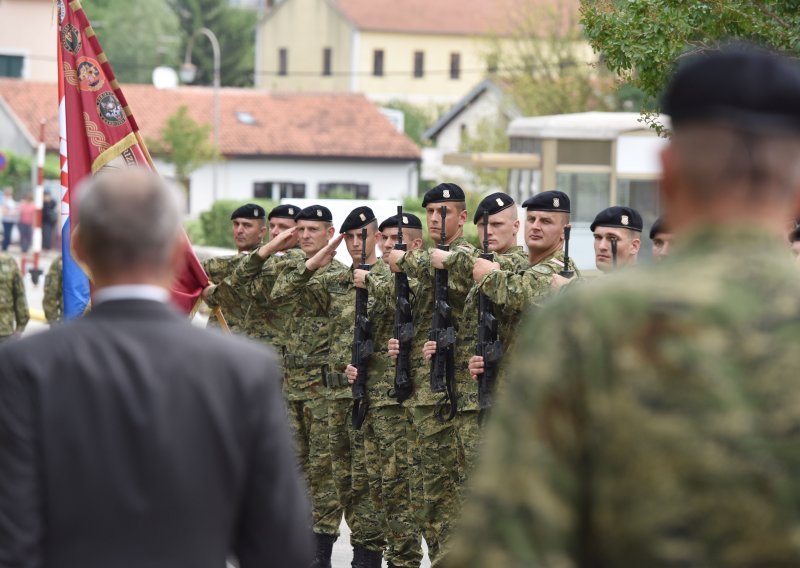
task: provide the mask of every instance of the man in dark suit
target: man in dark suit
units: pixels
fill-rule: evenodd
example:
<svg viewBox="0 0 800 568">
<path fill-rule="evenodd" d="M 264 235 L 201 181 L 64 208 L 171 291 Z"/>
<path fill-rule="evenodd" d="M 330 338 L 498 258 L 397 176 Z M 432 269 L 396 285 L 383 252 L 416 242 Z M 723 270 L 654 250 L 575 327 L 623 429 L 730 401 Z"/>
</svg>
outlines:
<svg viewBox="0 0 800 568">
<path fill-rule="evenodd" d="M 311 536 L 309 507 L 296 465 L 273 354 L 244 340 L 195 328 L 167 305 L 169 283 L 180 255 L 180 211 L 177 196 L 153 175 L 139 170 L 96 177 L 79 192 L 78 223 L 73 242 L 75 253 L 91 272 L 94 284 L 93 311 L 83 319 L 0 348 L 0 566 L 20 568 L 222 568 L 232 554 L 243 568 L 274 566 L 306 568 L 310 564 Z"/>
</svg>

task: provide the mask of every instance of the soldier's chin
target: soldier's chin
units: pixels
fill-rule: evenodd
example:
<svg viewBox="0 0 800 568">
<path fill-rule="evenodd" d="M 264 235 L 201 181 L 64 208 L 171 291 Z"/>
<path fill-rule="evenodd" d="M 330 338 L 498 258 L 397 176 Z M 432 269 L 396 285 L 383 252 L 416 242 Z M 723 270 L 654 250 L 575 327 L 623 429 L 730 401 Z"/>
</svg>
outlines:
<svg viewBox="0 0 800 568">
<path fill-rule="evenodd" d="M 596 266 L 599 271 L 604 272 L 610 272 L 613 268 L 613 263 L 609 261 L 597 259 L 596 262 Z"/>
</svg>

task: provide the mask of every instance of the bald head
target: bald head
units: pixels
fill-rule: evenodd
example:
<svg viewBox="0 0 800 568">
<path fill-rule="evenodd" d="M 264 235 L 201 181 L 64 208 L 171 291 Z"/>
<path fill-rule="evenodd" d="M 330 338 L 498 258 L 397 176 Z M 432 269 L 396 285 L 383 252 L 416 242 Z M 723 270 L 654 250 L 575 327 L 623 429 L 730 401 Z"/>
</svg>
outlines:
<svg viewBox="0 0 800 568">
<path fill-rule="evenodd" d="M 158 176 L 144 170 L 130 169 L 94 176 L 79 189 L 77 203 L 77 237 L 75 246 L 80 259 L 88 265 L 93 272 L 109 276 L 136 271 L 150 271 L 161 274 L 170 271 L 181 232 L 181 208 L 177 192 L 168 187 Z"/>
</svg>

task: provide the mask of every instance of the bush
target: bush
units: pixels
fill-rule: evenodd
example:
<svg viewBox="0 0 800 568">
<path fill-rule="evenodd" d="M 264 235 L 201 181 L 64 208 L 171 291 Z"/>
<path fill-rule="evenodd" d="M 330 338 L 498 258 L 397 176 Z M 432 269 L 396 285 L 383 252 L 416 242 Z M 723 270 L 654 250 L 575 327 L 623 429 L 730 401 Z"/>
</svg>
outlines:
<svg viewBox="0 0 800 568">
<path fill-rule="evenodd" d="M 234 249 L 235 247 L 232 234 L 230 217 L 233 211 L 244 203 L 240 200 L 217 200 L 209 211 L 201 213 L 198 220 L 187 223 L 187 231 L 193 244 L 200 244 L 208 246 L 224 247 Z M 247 202 L 255 203 L 262 206 L 268 212 L 278 204 L 274 201 L 263 199 L 252 199 Z"/>
</svg>

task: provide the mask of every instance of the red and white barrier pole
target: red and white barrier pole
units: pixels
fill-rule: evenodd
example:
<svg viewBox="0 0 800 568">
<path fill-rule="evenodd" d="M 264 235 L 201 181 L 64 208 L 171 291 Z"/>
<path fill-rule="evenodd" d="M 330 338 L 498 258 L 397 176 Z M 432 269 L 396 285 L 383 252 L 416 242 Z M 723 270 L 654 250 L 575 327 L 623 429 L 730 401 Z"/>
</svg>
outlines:
<svg viewBox="0 0 800 568">
<path fill-rule="evenodd" d="M 30 270 L 32 281 L 36 286 L 42 272 L 39 268 L 39 263 L 42 247 L 42 217 L 44 184 L 44 169 L 46 149 L 45 140 L 45 126 L 46 122 L 43 118 L 40 125 L 40 137 L 37 155 L 37 184 L 34 191 L 34 202 L 36 210 L 34 218 L 32 241 L 33 265 L 32 269 Z M 23 256 L 23 264 L 25 261 L 25 256 Z"/>
</svg>

